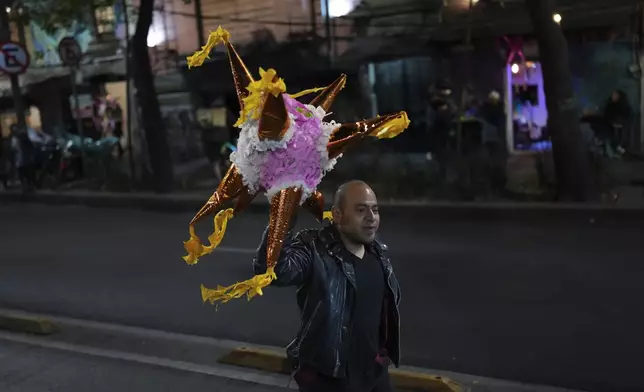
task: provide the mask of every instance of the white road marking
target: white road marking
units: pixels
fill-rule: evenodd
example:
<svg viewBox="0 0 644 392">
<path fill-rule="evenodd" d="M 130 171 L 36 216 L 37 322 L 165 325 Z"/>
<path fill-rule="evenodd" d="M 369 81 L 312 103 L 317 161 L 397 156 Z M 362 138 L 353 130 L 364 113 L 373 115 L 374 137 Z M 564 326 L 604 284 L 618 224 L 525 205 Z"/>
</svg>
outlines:
<svg viewBox="0 0 644 392">
<path fill-rule="evenodd" d="M 77 353 L 158 366 L 236 380 L 251 382 L 258 384 L 297 389 L 297 384 L 291 381 L 290 376 L 274 374 L 252 370 L 246 371 L 228 365 L 212 366 L 137 354 L 54 341 L 47 337 L 27 335 L 16 333 L 0 331 L 0 340 L 3 340 Z M 245 342 L 212 338 L 109 323 L 85 320 L 40 313 L 36 313 L 0 308 L 0 315 L 24 317 L 45 319 L 64 328 L 65 325 L 150 338 L 166 339 L 184 343 L 195 343 L 208 346 L 227 349 L 250 348 L 283 353 L 283 348 L 254 344 Z M 466 392 L 471 389 L 465 385 L 476 382 L 479 387 L 491 390 L 511 390 L 517 392 L 532 392 L 537 389 L 543 392 L 582 392 L 582 391 L 539 385 L 528 385 L 512 381 L 489 378 L 459 373 L 406 366 L 402 366 L 399 370 L 436 376 L 442 376 L 459 382 Z"/>
<path fill-rule="evenodd" d="M 59 350 L 104 358 L 107 358 L 163 367 L 172 369 L 213 376 L 285 388 L 289 387 L 290 377 L 283 375 L 272 375 L 240 370 L 226 366 L 212 366 L 197 364 L 138 354 L 106 349 L 101 349 L 92 347 L 49 340 L 44 340 L 33 336 L 10 333 L 0 331 L 0 339 L 2 340 L 25 344 L 39 347 Z"/>
<path fill-rule="evenodd" d="M 252 344 L 245 342 L 178 333 L 132 326 L 122 325 L 67 317 L 41 313 L 36 313 L 0 308 L 0 315 L 42 319 L 49 321 L 64 328 L 65 325 L 91 329 L 107 332 L 119 333 L 137 336 L 145 338 L 156 338 L 174 341 L 184 343 L 195 343 L 224 349 L 251 348 L 278 352 L 283 354 L 283 349 L 271 346 Z"/>
</svg>

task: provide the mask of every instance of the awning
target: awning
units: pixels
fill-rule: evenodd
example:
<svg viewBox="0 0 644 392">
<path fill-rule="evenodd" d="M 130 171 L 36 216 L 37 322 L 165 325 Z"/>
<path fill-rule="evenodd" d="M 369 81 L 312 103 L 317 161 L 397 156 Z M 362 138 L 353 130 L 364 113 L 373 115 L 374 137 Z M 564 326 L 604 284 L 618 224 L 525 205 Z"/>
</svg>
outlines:
<svg viewBox="0 0 644 392">
<path fill-rule="evenodd" d="M 108 74 L 123 77 L 126 75 L 125 68 L 125 61 L 121 58 L 116 58 L 105 61 L 99 61 L 83 64 L 80 69 L 83 79 L 88 79 L 100 75 L 104 75 Z M 49 79 L 63 77 L 69 77 L 70 73 L 69 67 L 55 67 L 33 68 L 28 69 L 26 73 L 19 76 L 19 82 L 23 93 L 27 91 L 27 88 L 31 85 L 43 82 Z M 11 85 L 9 77 L 5 76 L 0 78 L 0 96 L 11 96 Z"/>
</svg>

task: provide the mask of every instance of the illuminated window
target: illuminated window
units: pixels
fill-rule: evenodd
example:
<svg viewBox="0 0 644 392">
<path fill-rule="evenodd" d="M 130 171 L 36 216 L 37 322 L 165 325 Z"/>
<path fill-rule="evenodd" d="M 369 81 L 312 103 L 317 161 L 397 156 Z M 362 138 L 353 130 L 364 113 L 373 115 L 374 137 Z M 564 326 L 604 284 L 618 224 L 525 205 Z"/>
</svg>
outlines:
<svg viewBox="0 0 644 392">
<path fill-rule="evenodd" d="M 326 7 L 328 3 L 329 15 L 332 19 L 333 18 L 345 16 L 353 11 L 357 7 L 361 0 L 321 0 L 320 3 L 323 16 L 326 16 L 327 12 Z"/>
<path fill-rule="evenodd" d="M 100 7 L 95 9 L 96 25 L 98 35 L 99 34 L 113 33 L 115 29 L 115 18 L 114 11 L 113 7 Z"/>
</svg>

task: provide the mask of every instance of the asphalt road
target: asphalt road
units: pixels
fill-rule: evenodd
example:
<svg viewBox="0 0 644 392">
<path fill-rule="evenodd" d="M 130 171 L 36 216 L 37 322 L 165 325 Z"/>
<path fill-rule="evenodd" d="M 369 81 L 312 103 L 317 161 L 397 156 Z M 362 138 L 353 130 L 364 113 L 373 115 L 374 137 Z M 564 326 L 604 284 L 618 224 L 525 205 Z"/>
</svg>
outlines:
<svg viewBox="0 0 644 392">
<path fill-rule="evenodd" d="M 604 227 L 592 224 L 513 224 L 505 223 L 423 222 L 391 214 L 383 217 L 381 235 L 390 247 L 392 260 L 403 290 L 401 310 L 403 319 L 402 344 L 403 361 L 407 364 L 501 378 L 599 391 L 644 390 L 641 355 L 644 350 L 644 267 L 644 228 L 631 225 Z M 250 277 L 252 253 L 266 222 L 266 216 L 245 214 L 230 222 L 223 249 L 191 267 L 181 260 L 189 216 L 124 210 L 19 204 L 0 207 L 0 306 L 265 344 L 286 345 L 299 325 L 293 289 L 267 289 L 264 296 L 248 303 L 243 300 L 220 306 L 218 311 L 200 302 L 200 283 L 212 287 Z M 313 224 L 307 218 L 301 224 Z"/>
<path fill-rule="evenodd" d="M 0 340 L 0 390 L 7 392 L 100 392 L 161 392 L 194 391 L 255 392 L 289 392 L 286 388 L 274 387 L 207 375 L 114 359 L 105 358 L 5 341 Z"/>
</svg>

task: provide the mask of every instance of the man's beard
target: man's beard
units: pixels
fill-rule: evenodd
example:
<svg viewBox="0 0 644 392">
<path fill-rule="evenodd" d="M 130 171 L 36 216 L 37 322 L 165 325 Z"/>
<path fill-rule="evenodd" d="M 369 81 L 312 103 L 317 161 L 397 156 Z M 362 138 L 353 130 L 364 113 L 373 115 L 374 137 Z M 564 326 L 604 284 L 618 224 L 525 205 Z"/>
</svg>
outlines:
<svg viewBox="0 0 644 392">
<path fill-rule="evenodd" d="M 359 234 L 353 233 L 345 233 L 345 236 L 352 242 L 356 244 L 365 245 L 370 245 L 373 241 L 375 237 L 369 239 L 365 238 L 368 236 L 360 236 Z"/>
</svg>

